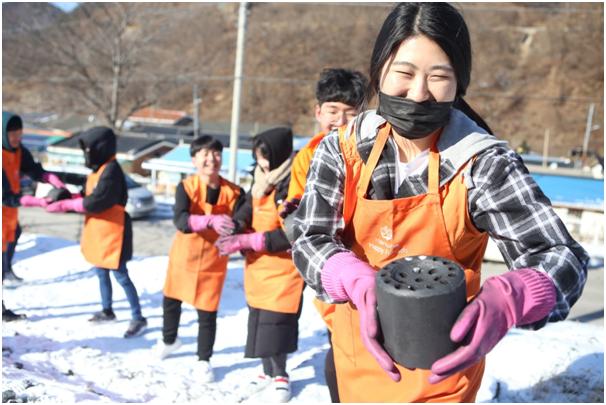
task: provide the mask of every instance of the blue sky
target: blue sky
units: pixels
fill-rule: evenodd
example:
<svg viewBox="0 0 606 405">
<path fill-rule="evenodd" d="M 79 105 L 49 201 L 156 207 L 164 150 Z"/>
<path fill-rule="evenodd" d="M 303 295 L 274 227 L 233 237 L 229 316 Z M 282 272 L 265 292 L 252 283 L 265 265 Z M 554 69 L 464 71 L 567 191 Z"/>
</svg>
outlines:
<svg viewBox="0 0 606 405">
<path fill-rule="evenodd" d="M 78 6 L 79 2 L 52 2 L 53 5 L 61 9 L 66 12 L 70 12 L 71 11 L 76 7 Z"/>
</svg>

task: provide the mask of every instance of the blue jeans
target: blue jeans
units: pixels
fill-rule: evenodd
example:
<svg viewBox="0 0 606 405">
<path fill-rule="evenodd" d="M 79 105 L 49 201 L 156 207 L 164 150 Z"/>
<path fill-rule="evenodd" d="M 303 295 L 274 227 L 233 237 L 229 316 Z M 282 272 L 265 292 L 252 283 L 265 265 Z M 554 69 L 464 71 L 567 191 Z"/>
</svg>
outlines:
<svg viewBox="0 0 606 405">
<path fill-rule="evenodd" d="M 110 278 L 110 273 L 112 273 L 125 292 L 128 301 L 131 308 L 132 316 L 133 320 L 141 320 L 143 319 L 137 291 L 128 274 L 128 270 L 123 262 L 117 270 L 113 270 L 95 267 L 96 273 L 99 279 L 102 306 L 104 310 L 112 310 L 112 286 Z"/>
</svg>

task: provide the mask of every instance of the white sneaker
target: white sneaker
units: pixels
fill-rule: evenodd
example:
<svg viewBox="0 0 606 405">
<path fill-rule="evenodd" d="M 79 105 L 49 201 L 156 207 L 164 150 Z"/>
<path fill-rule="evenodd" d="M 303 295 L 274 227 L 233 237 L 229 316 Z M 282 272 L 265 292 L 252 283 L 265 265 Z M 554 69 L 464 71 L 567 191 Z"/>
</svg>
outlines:
<svg viewBox="0 0 606 405">
<path fill-rule="evenodd" d="M 288 377 L 278 376 L 273 379 L 271 386 L 265 391 L 268 395 L 268 399 L 273 402 L 282 403 L 288 402 L 291 396 L 291 392 L 290 385 Z"/>
<path fill-rule="evenodd" d="M 244 389 L 244 397 L 250 397 L 260 392 L 269 386 L 272 381 L 271 377 L 262 373 L 253 378 L 250 382 Z"/>
<path fill-rule="evenodd" d="M 194 372 L 194 376 L 197 381 L 201 383 L 209 383 L 214 382 L 214 373 L 209 361 L 199 360 L 201 361 L 197 361 L 196 367 Z"/>
<path fill-rule="evenodd" d="M 157 344 L 156 348 L 158 355 L 160 359 L 164 359 L 177 350 L 181 347 L 182 343 L 179 338 L 175 338 L 177 339 L 171 344 L 166 344 L 160 339 Z"/>
</svg>

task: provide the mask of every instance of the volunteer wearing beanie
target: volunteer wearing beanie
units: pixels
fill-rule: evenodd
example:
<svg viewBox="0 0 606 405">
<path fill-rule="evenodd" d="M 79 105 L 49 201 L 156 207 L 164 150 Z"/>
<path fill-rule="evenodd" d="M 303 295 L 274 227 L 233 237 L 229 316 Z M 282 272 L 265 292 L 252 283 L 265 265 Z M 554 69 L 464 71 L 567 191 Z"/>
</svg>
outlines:
<svg viewBox="0 0 606 405">
<path fill-rule="evenodd" d="M 248 330 L 245 357 L 262 358 L 263 372 L 249 384 L 248 394 L 263 390 L 262 395 L 271 402 L 286 402 L 290 397 L 290 387 L 286 366 L 287 354 L 297 350 L 298 332 L 298 319 L 301 312 L 303 280 L 295 268 L 289 251 L 290 244 L 282 228 L 278 210 L 287 194 L 293 156 L 293 136 L 290 128 L 274 128 L 261 133 L 254 138 L 253 153 L 257 163 L 254 171 L 252 187 L 246 196 L 246 201 L 236 212 L 233 217 L 236 227 L 236 235 L 221 237 L 216 243 L 221 253 L 225 255 L 239 251 L 244 251 L 246 262 L 244 273 L 244 288 L 249 309 Z"/>
<path fill-rule="evenodd" d="M 293 260 L 319 298 L 339 304 L 335 309 L 332 338 L 339 396 L 342 402 L 473 402 L 484 373 L 485 357 L 514 325 L 535 329 L 565 318 L 582 291 L 586 279 L 588 254 L 573 240 L 517 154 L 492 135 L 487 123 L 463 100 L 471 78 L 471 45 L 467 25 L 458 10 L 448 3 L 400 3 L 390 12 L 379 31 L 370 61 L 370 84 L 365 103 L 377 100 L 378 109 L 363 111 L 349 126 L 326 135 L 314 153 L 303 198 L 295 215 Z M 461 346 L 432 364 L 430 369 L 408 369 L 396 363 L 383 348 L 376 312 L 376 271 L 404 256 L 439 256 L 453 261 L 464 268 L 468 303 L 450 331 L 450 338 Z M 489 236 L 498 244 L 510 271 L 481 282 L 481 265 Z M 441 316 L 427 307 L 426 317 Z"/>
<path fill-rule="evenodd" d="M 21 233 L 21 229 L 18 222 L 18 207 L 47 207 L 46 199 L 21 194 L 20 178 L 23 174 L 29 176 L 32 180 L 46 182 L 58 188 L 64 188 L 65 186 L 56 175 L 44 171 L 41 165 L 35 161 L 29 150 L 21 144 L 23 129 L 22 119 L 16 114 L 9 112 L 3 112 L 2 155 L 2 273 L 3 284 L 17 283 L 23 280 L 14 274 L 12 267 L 12 261 L 18 239 Z"/>
<path fill-rule="evenodd" d="M 86 260 L 95 266 L 95 270 L 99 279 L 102 304 L 102 310 L 94 314 L 89 321 L 94 322 L 112 321 L 116 319 L 112 306 L 112 287 L 110 277 L 111 272 L 124 290 L 131 309 L 132 319 L 123 337 L 128 338 L 141 334 L 147 325 L 147 321 L 142 315 L 137 291 L 128 274 L 126 262 L 132 258 L 132 229 L 131 220 L 125 208 L 128 196 L 125 176 L 115 157 L 116 151 L 116 134 L 108 127 L 95 127 L 84 132 L 78 139 L 85 158 L 85 165 L 93 171 L 87 179 L 84 197 L 62 200 L 48 205 L 47 211 L 52 213 L 71 211 L 85 214 L 85 222 L 81 240 L 81 250 Z"/>
</svg>

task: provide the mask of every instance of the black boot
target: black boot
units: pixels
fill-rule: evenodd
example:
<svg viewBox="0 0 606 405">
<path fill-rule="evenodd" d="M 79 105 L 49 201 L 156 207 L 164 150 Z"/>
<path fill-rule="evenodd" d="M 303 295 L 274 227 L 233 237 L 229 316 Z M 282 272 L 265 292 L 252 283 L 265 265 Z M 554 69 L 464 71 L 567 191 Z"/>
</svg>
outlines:
<svg viewBox="0 0 606 405">
<path fill-rule="evenodd" d="M 144 317 L 140 320 L 133 320 L 131 321 L 127 330 L 124 334 L 124 337 L 127 338 L 133 337 L 138 335 L 142 333 L 146 327 L 147 325 L 147 321 Z"/>
<path fill-rule="evenodd" d="M 12 311 L 12 310 L 4 308 L 2 314 L 2 320 L 6 322 L 8 322 L 25 319 L 27 315 L 23 314 L 17 314 Z"/>
</svg>

